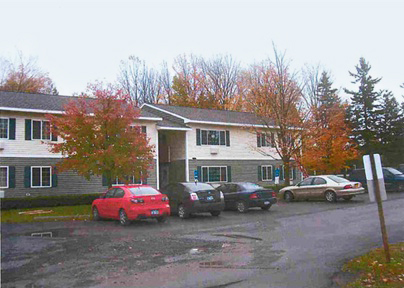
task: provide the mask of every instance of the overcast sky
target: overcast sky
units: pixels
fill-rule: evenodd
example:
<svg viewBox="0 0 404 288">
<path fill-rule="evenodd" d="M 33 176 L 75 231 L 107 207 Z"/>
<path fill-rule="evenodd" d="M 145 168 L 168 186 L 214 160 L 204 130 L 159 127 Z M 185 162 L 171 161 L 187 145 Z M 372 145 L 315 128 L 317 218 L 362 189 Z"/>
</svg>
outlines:
<svg viewBox="0 0 404 288">
<path fill-rule="evenodd" d="M 38 66 L 50 75 L 61 95 L 85 91 L 88 82 L 99 80 L 110 82 L 116 81 L 120 61 L 134 55 L 146 61 L 148 65 L 158 68 L 162 60 L 171 64 L 177 55 L 191 53 L 208 58 L 220 54 L 229 54 L 246 66 L 273 56 L 272 43 L 276 45 L 279 51 L 286 51 L 286 58 L 292 61 L 293 68 L 299 70 L 305 65 L 321 65 L 332 74 L 336 88 L 353 88 L 348 71 L 353 71 L 362 56 L 373 66 L 370 74 L 374 77 L 384 77 L 376 89 L 390 89 L 399 101 L 403 101 L 404 89 L 399 87 L 404 81 L 404 0 L 324 0 L 320 1 L 262 0 L 186 0 L 180 1 L 166 0 L 56 0 L 40 1 L 0 0 L 0 32 L 0 58 L 14 58 L 19 50 L 26 56 L 36 56 Z"/>
</svg>

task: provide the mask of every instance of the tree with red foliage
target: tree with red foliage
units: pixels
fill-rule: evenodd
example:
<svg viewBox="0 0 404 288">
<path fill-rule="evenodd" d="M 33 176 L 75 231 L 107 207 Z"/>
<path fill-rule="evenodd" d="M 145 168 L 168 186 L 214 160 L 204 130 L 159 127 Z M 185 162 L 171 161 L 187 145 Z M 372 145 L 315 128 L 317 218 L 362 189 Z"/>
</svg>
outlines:
<svg viewBox="0 0 404 288">
<path fill-rule="evenodd" d="M 72 169 L 89 180 L 92 175 L 102 175 L 106 177 L 108 186 L 110 187 L 114 176 L 123 179 L 128 179 L 128 175 L 133 176 L 138 179 L 145 179 L 147 175 L 147 170 L 153 159 L 153 146 L 149 144 L 149 140 L 140 128 L 134 124 L 139 115 L 139 111 L 135 108 L 128 95 L 110 85 L 105 88 L 100 84 L 90 86 L 94 97 L 80 96 L 69 102 L 65 107 L 65 113 L 59 116 L 53 115 L 47 116 L 59 136 L 63 138 L 64 142 L 51 144 L 50 151 L 56 153 L 61 153 L 65 158 L 57 165 L 61 171 Z"/>
</svg>

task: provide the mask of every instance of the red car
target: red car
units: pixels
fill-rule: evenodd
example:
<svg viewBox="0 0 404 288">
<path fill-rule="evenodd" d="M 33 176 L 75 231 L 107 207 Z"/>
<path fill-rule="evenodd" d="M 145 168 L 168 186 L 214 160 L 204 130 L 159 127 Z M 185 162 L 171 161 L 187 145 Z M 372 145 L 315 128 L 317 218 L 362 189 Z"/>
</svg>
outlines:
<svg viewBox="0 0 404 288">
<path fill-rule="evenodd" d="M 127 225 L 132 220 L 151 218 L 155 218 L 159 222 L 164 222 L 170 214 L 169 200 L 167 196 L 161 193 L 152 187 L 147 185 L 132 185 L 128 186 L 115 186 L 111 188 L 98 199 L 94 200 L 92 204 L 92 209 L 93 219 L 97 221 L 103 218 L 118 219 L 122 225 Z"/>
</svg>

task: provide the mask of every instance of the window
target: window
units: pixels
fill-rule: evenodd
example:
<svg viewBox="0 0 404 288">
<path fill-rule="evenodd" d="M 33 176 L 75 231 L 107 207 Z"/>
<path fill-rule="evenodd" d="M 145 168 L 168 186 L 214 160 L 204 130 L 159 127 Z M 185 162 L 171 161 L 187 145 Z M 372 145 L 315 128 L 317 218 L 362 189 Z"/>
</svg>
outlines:
<svg viewBox="0 0 404 288">
<path fill-rule="evenodd" d="M 257 147 L 274 147 L 275 145 L 274 133 L 270 132 L 272 133 L 257 133 Z"/>
<path fill-rule="evenodd" d="M 202 182 L 227 182 L 227 167 L 225 166 L 203 166 L 202 169 Z"/>
<path fill-rule="evenodd" d="M 50 123 L 49 121 L 33 120 L 32 121 L 32 139 L 46 140 L 50 140 L 51 138 L 51 134 Z"/>
<path fill-rule="evenodd" d="M 265 165 L 261 167 L 262 171 L 262 181 L 272 181 L 272 176 L 273 170 L 272 165 Z"/>
<path fill-rule="evenodd" d="M 52 174 L 52 168 L 49 166 L 37 167 L 39 166 L 32 166 L 31 169 L 31 186 L 32 188 L 36 187 L 40 188 L 47 187 L 51 187 L 52 179 L 51 180 Z"/>
<path fill-rule="evenodd" d="M 116 177 L 112 179 L 112 185 L 125 185 L 125 179 L 128 184 L 128 185 L 135 184 L 143 184 L 143 183 L 142 179 L 136 179 L 135 176 L 127 176 L 123 178 Z"/>
<path fill-rule="evenodd" d="M 322 185 L 326 184 L 326 180 L 322 178 L 316 177 L 315 179 L 314 177 L 313 185 Z"/>
<path fill-rule="evenodd" d="M 9 167 L 7 166 L 0 166 L 0 188 L 8 188 L 9 186 L 8 180 L 9 178 Z"/>
<path fill-rule="evenodd" d="M 131 188 L 127 189 L 132 193 L 130 194 L 137 196 L 154 195 L 160 195 L 161 193 L 155 189 L 151 187 L 139 187 L 137 188 Z"/>
<path fill-rule="evenodd" d="M 226 131 L 212 130 L 203 130 L 197 129 L 197 137 L 201 139 L 201 144 L 204 145 L 212 145 L 229 146 L 229 143 L 228 136 L 226 136 Z"/>
<path fill-rule="evenodd" d="M 313 178 L 310 177 L 303 180 L 303 181 L 299 183 L 299 186 L 310 186 L 312 182 Z"/>
<path fill-rule="evenodd" d="M 9 119 L 7 118 L 0 118 L 0 139 L 8 139 L 9 129 Z"/>
</svg>

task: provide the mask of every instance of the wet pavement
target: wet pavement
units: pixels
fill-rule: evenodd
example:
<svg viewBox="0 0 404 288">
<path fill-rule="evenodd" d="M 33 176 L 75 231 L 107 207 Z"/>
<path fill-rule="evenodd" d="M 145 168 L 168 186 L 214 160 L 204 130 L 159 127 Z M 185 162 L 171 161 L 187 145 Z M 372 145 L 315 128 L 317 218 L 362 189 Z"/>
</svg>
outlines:
<svg viewBox="0 0 404 288">
<path fill-rule="evenodd" d="M 382 244 L 376 204 L 369 203 L 366 195 L 362 195 L 349 202 L 328 203 L 319 201 L 283 203 L 274 206 L 268 211 L 254 209 L 245 214 L 227 211 L 216 217 L 205 214 L 197 215 L 185 221 L 173 216 L 165 223 L 148 220 L 133 223 L 127 227 L 122 227 L 115 221 L 58 222 L 2 225 L 1 276 L 2 287 L 232 287 L 336 287 L 350 275 L 339 274 L 343 262 Z M 384 202 L 386 221 L 391 242 L 404 241 L 404 193 L 394 193 Z"/>
</svg>

